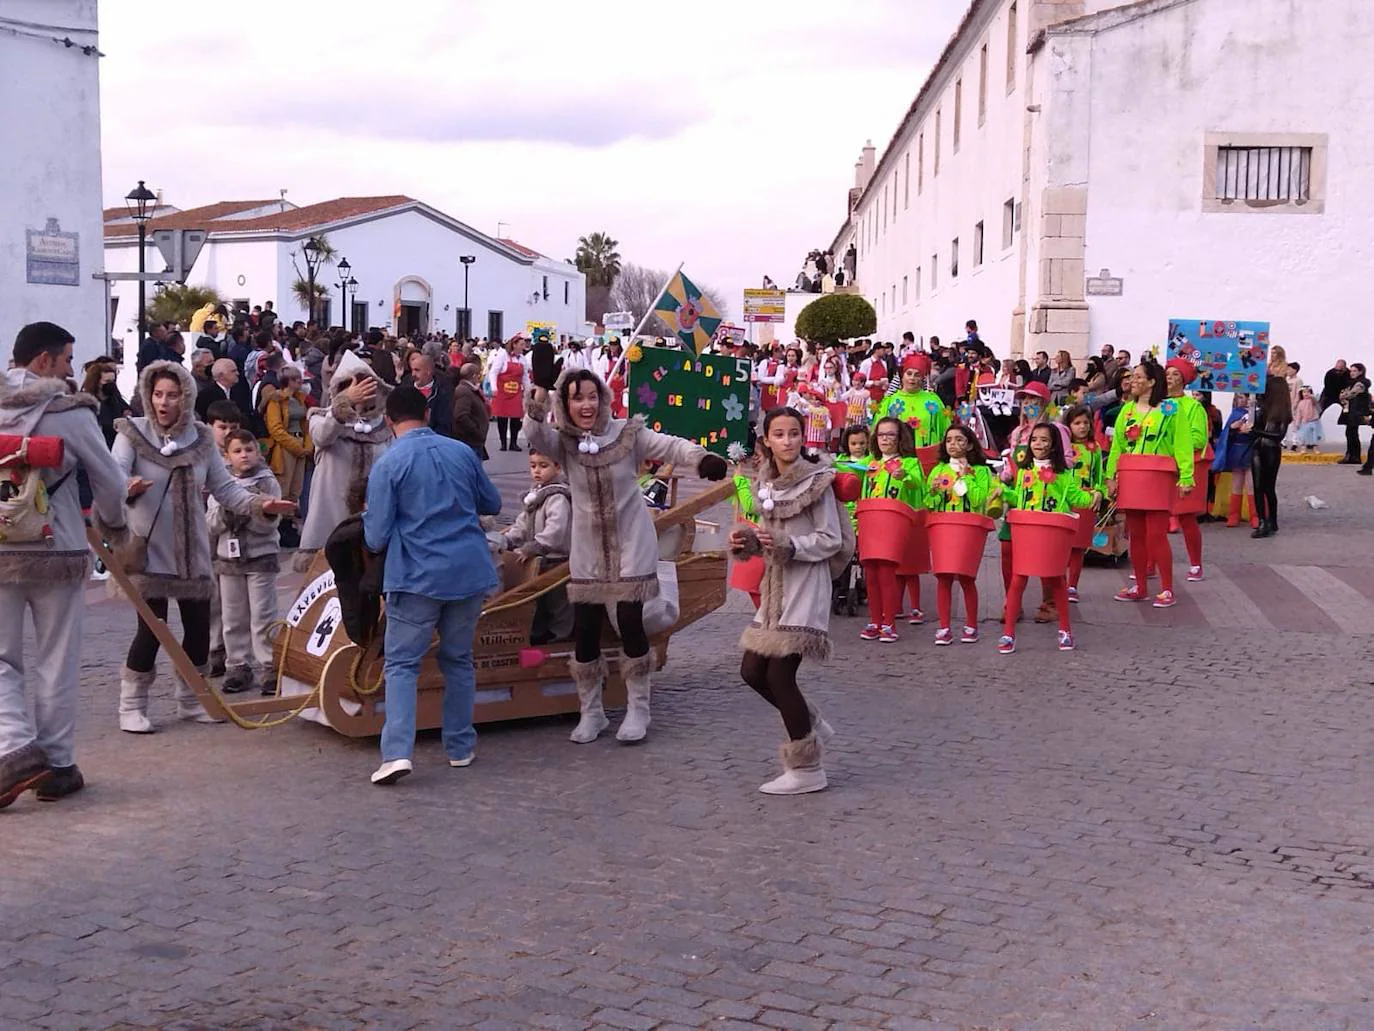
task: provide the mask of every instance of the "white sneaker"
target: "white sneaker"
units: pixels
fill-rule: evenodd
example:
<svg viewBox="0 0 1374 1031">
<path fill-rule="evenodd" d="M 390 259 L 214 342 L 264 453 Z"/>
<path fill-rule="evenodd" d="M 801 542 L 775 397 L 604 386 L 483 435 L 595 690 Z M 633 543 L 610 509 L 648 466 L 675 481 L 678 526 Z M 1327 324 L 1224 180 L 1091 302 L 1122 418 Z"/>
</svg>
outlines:
<svg viewBox="0 0 1374 1031">
<path fill-rule="evenodd" d="M 470 753 L 464 757 L 457 759 L 450 758 L 448 761 L 450 768 L 465 768 L 471 766 L 475 760 L 475 753 Z"/>
<path fill-rule="evenodd" d="M 807 770 L 790 769 L 778 777 L 760 786 L 759 791 L 771 795 L 792 795 L 817 792 L 827 788 L 827 779 L 823 768 Z"/>
<path fill-rule="evenodd" d="M 375 785 L 390 785 L 395 783 L 411 773 L 414 768 L 410 759 L 398 759 L 385 762 L 371 775 L 371 782 Z"/>
</svg>

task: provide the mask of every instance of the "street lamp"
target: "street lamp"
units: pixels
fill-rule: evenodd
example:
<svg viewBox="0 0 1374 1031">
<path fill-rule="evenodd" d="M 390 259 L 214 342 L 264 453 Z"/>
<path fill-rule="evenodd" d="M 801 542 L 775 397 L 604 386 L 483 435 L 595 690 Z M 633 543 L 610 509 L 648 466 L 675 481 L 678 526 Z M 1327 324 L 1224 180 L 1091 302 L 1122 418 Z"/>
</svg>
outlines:
<svg viewBox="0 0 1374 1031">
<path fill-rule="evenodd" d="M 142 277 L 146 271 L 146 224 L 152 216 L 152 207 L 156 202 L 156 195 L 146 187 L 145 181 L 139 180 L 136 188 L 126 195 L 126 202 L 130 215 L 137 224 L 138 236 L 138 269 L 139 275 L 138 298 L 137 337 L 140 351 L 144 342 L 146 331 L 146 286 Z"/>
<path fill-rule="evenodd" d="M 349 276 L 351 267 L 345 256 L 337 263 L 336 268 L 339 278 L 338 285 L 341 297 L 340 326 L 347 327 L 347 296 Z"/>
<path fill-rule="evenodd" d="M 464 341 L 471 337 L 471 310 L 469 304 L 469 295 L 468 291 L 469 281 L 469 266 L 477 260 L 475 255 L 462 255 L 459 259 L 463 266 L 464 276 L 463 330 L 460 335 Z"/>
<path fill-rule="evenodd" d="M 347 282 L 348 289 L 352 294 L 356 301 L 356 295 L 359 285 L 357 279 L 350 276 Z M 353 326 L 349 327 L 349 321 L 346 321 L 342 324 L 353 331 L 357 331 L 356 320 L 351 320 L 351 313 L 347 318 L 355 323 Z"/>
<path fill-rule="evenodd" d="M 308 322 L 314 322 L 316 318 L 316 294 L 315 287 L 317 271 L 322 264 L 326 255 L 316 239 L 312 236 L 304 244 L 302 248 L 307 268 L 308 302 Z"/>
</svg>

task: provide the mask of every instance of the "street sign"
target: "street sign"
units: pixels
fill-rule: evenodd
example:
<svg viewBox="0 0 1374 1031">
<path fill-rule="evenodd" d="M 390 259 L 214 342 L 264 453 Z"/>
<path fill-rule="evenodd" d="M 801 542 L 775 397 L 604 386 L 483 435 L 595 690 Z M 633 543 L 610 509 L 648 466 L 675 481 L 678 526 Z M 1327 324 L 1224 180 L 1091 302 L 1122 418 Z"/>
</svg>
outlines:
<svg viewBox="0 0 1374 1031">
<path fill-rule="evenodd" d="M 1112 277 L 1109 269 L 1103 268 L 1097 277 L 1088 277 L 1085 282 L 1085 296 L 1122 296 L 1124 291 L 1124 279 L 1119 277 Z"/>
<path fill-rule="evenodd" d="M 164 229 L 154 231 L 153 239 L 167 264 L 171 275 L 177 283 L 185 283 L 198 255 L 208 236 L 207 230 L 180 230 Z"/>
<path fill-rule="evenodd" d="M 608 312 L 603 315 L 601 322 L 606 330 L 629 330 L 635 326 L 635 320 L 633 312 Z"/>
<path fill-rule="evenodd" d="M 744 322 L 781 323 L 785 321 L 785 291 L 778 289 L 744 289 Z"/>
<path fill-rule="evenodd" d="M 79 285 L 79 234 L 75 232 L 63 232 L 57 218 L 47 218 L 44 230 L 26 230 L 26 282 L 31 284 L 73 286 Z"/>
</svg>

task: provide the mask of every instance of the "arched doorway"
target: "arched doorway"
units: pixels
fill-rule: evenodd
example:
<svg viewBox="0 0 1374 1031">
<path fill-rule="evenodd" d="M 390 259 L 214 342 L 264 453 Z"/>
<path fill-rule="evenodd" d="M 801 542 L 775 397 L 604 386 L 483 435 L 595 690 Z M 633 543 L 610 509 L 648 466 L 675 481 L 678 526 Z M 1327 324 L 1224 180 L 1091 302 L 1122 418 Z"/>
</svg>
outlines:
<svg viewBox="0 0 1374 1031">
<path fill-rule="evenodd" d="M 432 300 L 432 288 L 426 280 L 417 276 L 405 276 L 397 282 L 394 292 L 395 331 L 398 337 L 407 337 L 417 332 L 422 336 L 430 331 Z"/>
</svg>

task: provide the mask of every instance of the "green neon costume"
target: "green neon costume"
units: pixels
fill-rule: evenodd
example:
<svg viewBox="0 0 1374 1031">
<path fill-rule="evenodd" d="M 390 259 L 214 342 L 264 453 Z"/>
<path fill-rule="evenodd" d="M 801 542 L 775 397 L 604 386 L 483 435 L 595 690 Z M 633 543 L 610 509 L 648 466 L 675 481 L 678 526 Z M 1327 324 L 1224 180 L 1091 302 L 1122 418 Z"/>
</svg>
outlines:
<svg viewBox="0 0 1374 1031">
<path fill-rule="evenodd" d="M 951 463 L 940 463 L 933 468 L 927 480 L 926 507 L 934 512 L 963 512 L 997 517 L 1002 512 L 1001 486 L 988 466 L 970 466 L 961 475 Z M 967 484 L 967 491 L 961 496 L 957 491 L 958 482 Z"/>
<path fill-rule="evenodd" d="M 923 509 L 925 498 L 925 484 L 919 460 L 914 457 L 894 457 L 888 458 L 871 458 L 866 465 L 862 498 L 867 499 L 883 498 L 902 501 L 914 509 Z"/>
<path fill-rule="evenodd" d="M 917 447 L 926 447 L 940 444 L 950 425 L 949 412 L 937 395 L 925 390 L 910 392 L 902 390 L 886 396 L 878 405 L 872 425 L 876 426 L 879 420 L 888 417 L 897 419 L 912 429 Z"/>
<path fill-rule="evenodd" d="M 1134 401 L 1125 403 L 1116 421 L 1111 450 L 1107 465 L 1107 479 L 1116 479 L 1119 458 L 1123 454 L 1172 456 L 1177 463 L 1180 487 L 1192 487 L 1194 483 L 1194 453 L 1192 435 L 1178 399 L 1171 398 L 1164 401 L 1158 406 L 1142 413 Z"/>
</svg>

